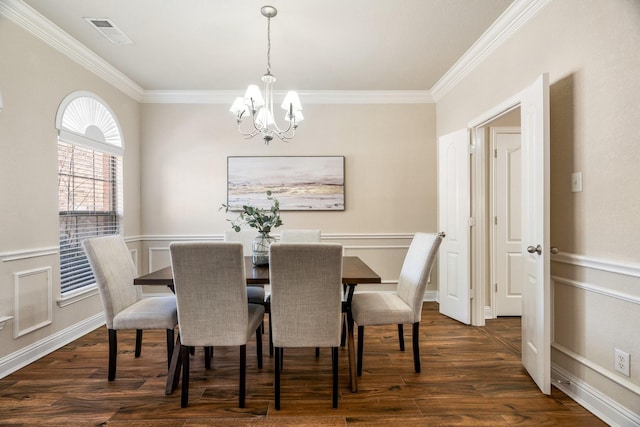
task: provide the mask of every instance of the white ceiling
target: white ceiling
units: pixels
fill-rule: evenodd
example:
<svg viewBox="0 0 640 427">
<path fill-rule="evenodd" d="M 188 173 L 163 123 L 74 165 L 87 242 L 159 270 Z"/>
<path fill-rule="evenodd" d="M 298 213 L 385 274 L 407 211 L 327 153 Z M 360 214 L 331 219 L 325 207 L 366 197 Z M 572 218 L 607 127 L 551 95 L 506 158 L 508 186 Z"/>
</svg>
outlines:
<svg viewBox="0 0 640 427">
<path fill-rule="evenodd" d="M 439 80 L 509 6 L 514 0 L 205 0 L 22 0 L 27 4 L 114 67 L 146 91 L 155 90 L 244 90 L 249 83 L 258 83 L 266 70 L 267 20 L 260 13 L 260 8 L 267 3 L 278 8 L 278 15 L 271 20 L 272 49 L 271 54 L 272 73 L 277 77 L 276 89 L 313 90 L 348 90 L 377 91 L 430 90 Z M 135 43 L 127 45 L 113 45 L 86 21 L 84 17 L 109 18 Z"/>
</svg>

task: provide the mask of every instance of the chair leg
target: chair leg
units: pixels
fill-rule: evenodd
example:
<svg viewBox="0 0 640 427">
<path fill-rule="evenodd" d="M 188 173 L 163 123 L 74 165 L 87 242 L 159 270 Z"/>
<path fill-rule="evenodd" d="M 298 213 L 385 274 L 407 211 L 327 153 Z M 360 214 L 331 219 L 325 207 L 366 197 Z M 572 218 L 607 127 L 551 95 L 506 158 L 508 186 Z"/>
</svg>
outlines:
<svg viewBox="0 0 640 427">
<path fill-rule="evenodd" d="M 112 381 L 115 379 L 116 371 L 117 346 L 117 331 L 113 329 L 108 329 L 109 345 L 109 350 L 108 373 L 108 381 Z"/>
<path fill-rule="evenodd" d="M 207 370 L 211 368 L 211 363 L 212 347 L 208 346 L 205 346 L 204 348 L 205 364 L 205 369 L 207 369 Z"/>
<path fill-rule="evenodd" d="M 320 349 L 321 348 L 317 347 L 315 349 L 315 357 L 318 358 L 319 358 L 320 354 Z"/>
<path fill-rule="evenodd" d="M 240 368 L 239 377 L 239 408 L 245 408 L 246 384 L 246 345 L 240 345 L 240 359 L 239 366 L 240 364 L 239 370 Z"/>
<path fill-rule="evenodd" d="M 332 405 L 333 409 L 338 409 L 338 347 L 332 347 L 332 361 L 333 383 L 333 396 Z"/>
<path fill-rule="evenodd" d="M 405 351 L 404 339 L 403 324 L 398 324 L 398 335 L 399 341 L 400 351 Z"/>
<path fill-rule="evenodd" d="M 274 369 L 274 385 L 275 407 L 276 410 L 280 410 L 280 373 L 281 375 L 280 368 L 281 348 L 277 347 L 275 348 Z"/>
<path fill-rule="evenodd" d="M 419 350 L 419 322 L 415 322 L 412 327 L 413 343 L 412 342 L 413 347 L 414 363 L 415 372 L 420 374 L 421 370 Z"/>
<path fill-rule="evenodd" d="M 364 326 L 358 326 L 358 333 L 357 356 L 357 375 L 359 378 L 362 374 L 363 349 L 364 339 Z"/>
<path fill-rule="evenodd" d="M 262 339 L 263 325 L 258 327 L 256 331 L 256 348 L 258 364 L 258 369 L 262 369 L 263 367 L 263 358 Z"/>
<path fill-rule="evenodd" d="M 134 354 L 136 358 L 140 357 L 141 352 L 142 338 L 142 332 L 144 332 L 140 329 L 137 329 L 136 332 L 135 350 Z"/>
<path fill-rule="evenodd" d="M 174 346 L 174 340 L 175 338 L 174 329 L 167 329 L 166 333 L 167 347 L 167 359 L 168 367 L 170 366 L 171 360 L 173 354 Z"/>
<path fill-rule="evenodd" d="M 190 352 L 190 347 L 184 345 L 181 347 L 182 357 L 182 377 L 181 400 L 181 407 L 184 408 L 188 406 L 189 379 Z"/>
<path fill-rule="evenodd" d="M 269 311 L 269 355 L 271 358 L 274 354 L 274 350 L 272 336 L 272 325 L 271 314 Z"/>
</svg>

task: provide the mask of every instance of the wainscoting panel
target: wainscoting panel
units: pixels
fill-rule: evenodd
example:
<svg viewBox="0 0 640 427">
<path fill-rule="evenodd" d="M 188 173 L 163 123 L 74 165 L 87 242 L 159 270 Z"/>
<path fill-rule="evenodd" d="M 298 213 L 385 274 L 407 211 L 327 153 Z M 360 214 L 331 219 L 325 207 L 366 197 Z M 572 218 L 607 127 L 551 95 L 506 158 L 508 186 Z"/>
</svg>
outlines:
<svg viewBox="0 0 640 427">
<path fill-rule="evenodd" d="M 14 339 L 22 336 L 48 325 L 52 323 L 52 267 L 43 267 L 34 269 L 17 272 L 14 273 Z"/>
<path fill-rule="evenodd" d="M 552 259 L 552 320 L 553 324 L 552 351 L 552 376 L 553 384 L 606 421 L 613 425 L 636 425 L 640 417 L 640 370 L 633 360 L 640 360 L 640 343 L 637 326 L 640 321 L 640 266 L 627 264 L 564 253 Z M 614 354 L 616 347 L 631 354 L 631 376 L 627 377 L 616 371 Z"/>
</svg>

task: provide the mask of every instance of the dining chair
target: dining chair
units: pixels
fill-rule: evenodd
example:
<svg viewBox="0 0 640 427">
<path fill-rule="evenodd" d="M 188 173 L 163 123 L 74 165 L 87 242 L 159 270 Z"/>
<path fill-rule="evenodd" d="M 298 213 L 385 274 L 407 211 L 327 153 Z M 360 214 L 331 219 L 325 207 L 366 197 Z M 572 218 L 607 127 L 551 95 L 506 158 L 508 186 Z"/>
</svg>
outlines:
<svg viewBox="0 0 640 427">
<path fill-rule="evenodd" d="M 252 247 L 253 241 L 258 234 L 257 232 L 250 230 L 242 230 L 238 232 L 231 230 L 227 230 L 224 234 L 224 240 L 231 242 L 240 242 L 243 246 L 243 256 L 252 256 Z M 252 285 L 247 287 L 247 295 L 249 303 L 264 304 L 265 300 L 265 290 L 263 286 Z"/>
<path fill-rule="evenodd" d="M 430 272 L 435 261 L 437 252 L 443 238 L 439 234 L 415 233 L 404 260 L 395 294 L 372 292 L 355 293 L 352 298 L 351 311 L 353 320 L 358 326 L 357 375 L 361 377 L 362 369 L 364 334 L 364 326 L 397 324 L 400 346 L 400 350 L 404 352 L 404 343 L 403 324 L 412 324 L 414 367 L 416 373 L 421 372 L 419 349 L 419 329 L 424 295 Z"/>
<path fill-rule="evenodd" d="M 301 347 L 332 347 L 333 409 L 338 407 L 338 349 L 341 337 L 342 301 L 342 246 L 334 243 L 286 243 L 278 242 L 270 246 L 270 268 L 272 339 L 275 350 L 274 366 L 275 370 L 275 408 L 280 410 L 280 380 L 283 363 L 282 348 Z"/>
<path fill-rule="evenodd" d="M 143 298 L 141 288 L 133 285 L 134 279 L 137 275 L 137 270 L 134 264 L 129 250 L 121 235 L 110 235 L 83 240 L 82 244 L 93 272 L 102 302 L 108 331 L 109 343 L 108 381 L 114 381 L 116 374 L 117 344 L 117 330 L 136 330 L 135 357 L 139 357 L 141 353 L 142 333 L 143 329 L 166 329 L 167 359 L 169 365 L 174 346 L 174 329 L 177 323 L 176 300 L 174 295 Z"/>
<path fill-rule="evenodd" d="M 321 230 L 317 229 L 294 229 L 290 230 L 281 230 L 280 235 L 279 241 L 285 243 L 317 243 L 321 242 Z M 273 345 L 271 339 L 269 341 L 269 350 L 270 356 L 273 355 Z M 315 356 L 319 357 L 320 353 L 319 348 L 315 348 Z"/>
<path fill-rule="evenodd" d="M 181 407 L 188 406 L 190 349 L 197 346 L 208 348 L 215 346 L 238 346 L 240 354 L 239 367 L 239 408 L 245 408 L 246 380 L 246 344 L 255 331 L 258 363 L 258 369 L 262 369 L 262 344 L 261 323 L 264 316 L 264 306 L 257 304 L 249 304 L 247 300 L 246 280 L 242 245 L 238 242 L 174 242 L 169 245 L 176 295 L 182 357 L 182 376 Z"/>
</svg>

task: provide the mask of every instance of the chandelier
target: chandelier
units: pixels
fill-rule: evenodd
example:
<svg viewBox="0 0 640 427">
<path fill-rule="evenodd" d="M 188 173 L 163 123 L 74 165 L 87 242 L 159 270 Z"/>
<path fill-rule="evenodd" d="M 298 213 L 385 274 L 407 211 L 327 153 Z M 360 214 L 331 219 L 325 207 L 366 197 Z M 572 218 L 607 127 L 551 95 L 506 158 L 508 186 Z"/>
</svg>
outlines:
<svg viewBox="0 0 640 427">
<path fill-rule="evenodd" d="M 276 136 L 284 142 L 293 138 L 299 123 L 304 119 L 301 111 L 302 107 L 297 92 L 289 91 L 280 106 L 286 111 L 285 115 L 286 127 L 280 128 L 275 121 L 273 106 L 273 83 L 277 80 L 271 73 L 270 55 L 271 51 L 270 24 L 271 18 L 275 17 L 277 13 L 276 8 L 271 6 L 263 6 L 260 13 L 267 18 L 267 72 L 261 77 L 264 84 L 264 99 L 257 85 L 249 85 L 245 94 L 244 98 L 240 97 L 236 98 L 230 110 L 236 117 L 239 132 L 248 139 L 260 134 L 267 145 Z M 251 124 L 253 128 L 249 127 L 248 131 L 243 131 L 242 127 L 243 119 L 251 115 Z"/>
</svg>

